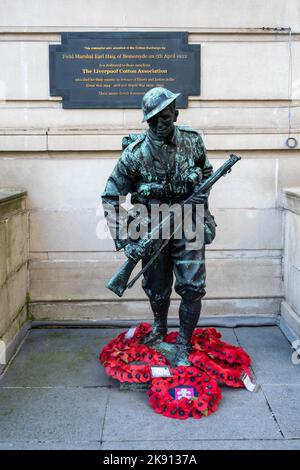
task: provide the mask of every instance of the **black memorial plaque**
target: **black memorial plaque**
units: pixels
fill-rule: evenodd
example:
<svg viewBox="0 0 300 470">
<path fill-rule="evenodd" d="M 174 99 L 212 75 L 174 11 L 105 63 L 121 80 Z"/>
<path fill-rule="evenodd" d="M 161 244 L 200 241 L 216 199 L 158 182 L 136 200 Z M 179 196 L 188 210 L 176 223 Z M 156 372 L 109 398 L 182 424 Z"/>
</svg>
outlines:
<svg viewBox="0 0 300 470">
<path fill-rule="evenodd" d="M 63 108 L 140 108 L 142 96 L 151 88 L 157 86 L 163 86 L 174 92 L 182 92 L 177 101 L 178 107 L 187 107 L 188 95 L 200 95 L 200 45 L 188 45 L 188 34 L 184 32 L 110 32 L 81 32 L 79 33 L 61 33 L 62 43 L 58 45 L 49 45 L 50 77 L 50 96 L 63 96 Z"/>
</svg>

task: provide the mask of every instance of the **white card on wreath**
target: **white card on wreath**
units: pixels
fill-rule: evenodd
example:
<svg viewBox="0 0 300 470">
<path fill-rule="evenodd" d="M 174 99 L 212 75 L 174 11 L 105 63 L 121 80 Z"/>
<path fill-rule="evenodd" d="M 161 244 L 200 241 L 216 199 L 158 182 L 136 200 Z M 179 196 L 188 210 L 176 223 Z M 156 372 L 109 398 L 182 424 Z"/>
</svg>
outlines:
<svg viewBox="0 0 300 470">
<path fill-rule="evenodd" d="M 151 371 L 151 377 L 153 378 L 168 377 L 172 376 L 172 374 L 169 367 L 167 366 L 152 366 L 150 367 Z"/>
<path fill-rule="evenodd" d="M 258 391 L 260 387 L 259 385 L 251 381 L 249 375 L 244 372 L 243 372 L 241 376 L 241 380 L 243 381 L 245 388 L 249 391 L 253 393 Z"/>
<path fill-rule="evenodd" d="M 137 327 L 132 327 L 126 332 L 125 337 L 125 339 L 131 339 L 134 335 L 136 331 Z"/>
</svg>

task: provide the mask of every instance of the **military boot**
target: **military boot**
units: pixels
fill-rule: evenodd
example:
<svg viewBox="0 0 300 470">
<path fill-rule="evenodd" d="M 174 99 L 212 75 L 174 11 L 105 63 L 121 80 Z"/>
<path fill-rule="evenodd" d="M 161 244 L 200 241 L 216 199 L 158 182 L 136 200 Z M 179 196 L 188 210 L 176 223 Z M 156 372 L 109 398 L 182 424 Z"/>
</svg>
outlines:
<svg viewBox="0 0 300 470">
<path fill-rule="evenodd" d="M 188 358 L 191 351 L 191 341 L 192 335 L 194 330 L 197 325 L 199 319 L 201 308 L 201 300 L 191 301 L 182 300 L 180 306 L 179 313 L 180 325 L 179 334 L 177 338 L 176 345 L 176 352 L 174 360 L 175 367 L 182 366 L 190 366 L 191 364 Z"/>
<path fill-rule="evenodd" d="M 150 346 L 157 343 L 162 341 L 167 332 L 167 319 L 170 302 L 170 299 L 166 299 L 159 302 L 150 302 L 151 307 L 154 317 L 154 323 L 152 331 L 142 338 L 141 343 Z"/>
</svg>

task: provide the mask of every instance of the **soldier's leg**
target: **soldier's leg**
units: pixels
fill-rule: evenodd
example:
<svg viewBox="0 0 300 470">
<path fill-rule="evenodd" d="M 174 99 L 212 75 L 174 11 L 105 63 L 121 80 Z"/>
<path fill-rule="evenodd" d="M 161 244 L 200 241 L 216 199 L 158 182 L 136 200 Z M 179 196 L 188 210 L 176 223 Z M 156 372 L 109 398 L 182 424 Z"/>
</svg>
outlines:
<svg viewBox="0 0 300 470">
<path fill-rule="evenodd" d="M 173 264 L 168 247 L 162 251 L 162 252 L 155 262 L 147 270 L 144 275 L 142 286 L 149 299 L 154 318 L 154 323 L 152 332 L 143 338 L 142 343 L 150 345 L 162 341 L 167 331 L 167 319 L 170 302 L 170 297 L 172 289 L 173 279 Z M 142 261 L 142 267 L 148 262 L 148 257 L 145 257 Z"/>
<path fill-rule="evenodd" d="M 176 347 L 176 351 L 175 362 L 177 366 L 183 365 L 186 366 L 190 365 L 188 358 L 191 348 L 191 340 L 193 332 L 198 322 L 201 310 L 201 300 L 205 293 L 205 281 L 206 277 L 205 266 L 205 244 L 201 249 L 195 250 L 187 250 L 185 244 L 185 240 L 173 240 L 173 254 L 174 270 L 176 278 L 175 289 L 182 299 L 179 310 L 180 327 Z"/>
</svg>

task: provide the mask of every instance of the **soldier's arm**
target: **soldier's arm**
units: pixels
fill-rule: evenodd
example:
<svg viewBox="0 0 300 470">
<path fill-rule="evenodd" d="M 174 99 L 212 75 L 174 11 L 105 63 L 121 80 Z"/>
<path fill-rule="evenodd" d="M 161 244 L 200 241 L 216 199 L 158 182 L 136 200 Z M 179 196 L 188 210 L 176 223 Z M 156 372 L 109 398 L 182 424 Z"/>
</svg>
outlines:
<svg viewBox="0 0 300 470">
<path fill-rule="evenodd" d="M 122 226 L 126 228 L 127 218 L 127 212 L 121 205 L 127 195 L 128 194 L 136 191 L 136 186 L 137 172 L 135 163 L 130 152 L 126 148 L 116 165 L 107 181 L 105 189 L 101 196 L 104 208 L 104 212 L 108 226 L 115 243 L 116 249 L 119 250 L 126 245 L 126 239 L 122 238 L 121 231 Z"/>
</svg>

